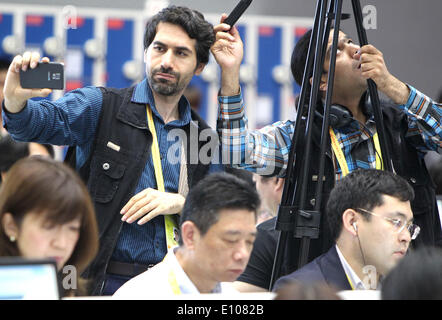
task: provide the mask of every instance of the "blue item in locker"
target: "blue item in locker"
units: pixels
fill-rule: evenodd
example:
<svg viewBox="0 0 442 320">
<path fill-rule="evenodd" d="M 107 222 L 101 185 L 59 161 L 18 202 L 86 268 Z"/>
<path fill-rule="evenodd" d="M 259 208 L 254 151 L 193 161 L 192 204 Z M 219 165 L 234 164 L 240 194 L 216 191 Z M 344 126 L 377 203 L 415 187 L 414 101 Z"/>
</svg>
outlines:
<svg viewBox="0 0 442 320">
<path fill-rule="evenodd" d="M 257 85 L 258 95 L 263 95 L 273 97 L 273 119 L 269 119 L 269 124 L 280 120 L 280 86 L 273 78 L 272 72 L 274 67 L 281 64 L 282 29 L 281 27 L 265 26 L 259 26 L 259 41 L 258 50 L 259 54 L 258 59 L 258 72 Z"/>
<path fill-rule="evenodd" d="M 1 44 L 4 38 L 8 36 L 13 34 L 12 25 L 13 27 L 13 16 L 10 14 L 1 14 L 0 12 L 0 58 L 11 60 L 12 60 L 13 57 L 4 52 L 2 47 Z"/>
<path fill-rule="evenodd" d="M 244 25 L 238 25 L 236 26 L 237 28 L 241 38 L 243 41 L 244 57 L 246 57 L 247 43 L 247 36 L 246 29 Z M 245 59 L 243 59 L 242 64 L 246 63 Z"/>
<path fill-rule="evenodd" d="M 91 18 L 86 18 L 76 17 L 76 29 L 71 28 L 67 30 L 67 50 L 81 50 L 83 53 L 83 66 L 82 75 L 80 79 L 70 79 L 66 74 L 66 88 L 67 90 L 71 89 L 73 80 L 77 83 L 76 87 L 82 87 L 92 85 L 93 58 L 87 57 L 84 53 L 83 47 L 86 41 L 94 37 L 94 20 Z"/>
<path fill-rule="evenodd" d="M 44 41 L 48 38 L 53 36 L 53 31 L 54 17 L 50 16 L 34 15 L 26 15 L 25 42 L 25 48 L 39 48 L 43 54 L 43 55 L 48 56 L 44 53 L 43 48 Z M 48 57 L 52 60 L 53 57 L 49 56 Z"/>
<path fill-rule="evenodd" d="M 243 25 L 236 25 L 237 28 L 241 38 L 243 41 L 243 58 L 244 56 L 242 63 L 240 64 L 246 64 L 247 62 L 245 58 L 246 57 L 247 49 L 247 36 L 246 27 Z M 243 96 L 247 95 L 246 94 L 247 89 L 244 85 L 244 83 L 240 83 Z"/>
<path fill-rule="evenodd" d="M 52 56 L 45 54 L 43 47 L 44 41 L 48 38 L 53 36 L 54 17 L 50 16 L 36 15 L 26 15 L 25 41 L 25 47 L 27 51 L 28 49 L 35 50 L 40 50 L 42 56 L 47 56 L 51 61 L 54 60 Z M 51 93 L 46 99 L 52 99 L 52 94 Z M 33 100 L 39 100 L 43 98 L 33 98 Z"/>
<path fill-rule="evenodd" d="M 206 121 L 207 121 L 208 113 L 208 92 L 209 84 L 200 77 L 202 76 L 194 76 L 189 84 L 188 89 L 190 91 L 192 87 L 199 91 L 200 97 L 199 105 L 198 110 L 196 110 L 200 117 Z M 188 99 L 191 103 L 190 99 L 186 96 Z M 186 91 L 183 93 L 186 95 Z M 192 102 L 191 105 L 192 107 Z"/>
<path fill-rule="evenodd" d="M 126 78 L 123 74 L 122 68 L 124 63 L 133 59 L 133 41 L 143 41 L 143 39 L 133 39 L 133 28 L 134 24 L 132 20 L 117 19 L 109 18 L 107 24 L 108 28 L 107 39 L 107 53 L 106 57 L 107 73 L 107 81 L 106 85 L 109 87 L 122 88 L 131 86 L 132 81 Z"/>
</svg>

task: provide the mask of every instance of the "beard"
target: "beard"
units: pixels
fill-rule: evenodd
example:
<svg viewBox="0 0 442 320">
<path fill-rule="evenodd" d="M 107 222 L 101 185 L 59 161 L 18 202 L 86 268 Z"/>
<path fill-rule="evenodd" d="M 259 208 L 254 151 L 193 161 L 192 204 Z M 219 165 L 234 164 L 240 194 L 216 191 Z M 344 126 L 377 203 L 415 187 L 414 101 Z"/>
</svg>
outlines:
<svg viewBox="0 0 442 320">
<path fill-rule="evenodd" d="M 184 89 L 185 85 L 181 79 L 180 73 L 174 72 L 169 69 L 166 69 L 160 66 L 159 68 L 152 70 L 149 80 L 150 84 L 151 84 L 152 90 L 161 95 L 168 96 L 173 96 L 178 94 Z M 158 73 L 168 74 L 174 76 L 175 82 L 170 80 L 161 78 L 159 79 L 155 79 L 155 75 Z"/>
</svg>

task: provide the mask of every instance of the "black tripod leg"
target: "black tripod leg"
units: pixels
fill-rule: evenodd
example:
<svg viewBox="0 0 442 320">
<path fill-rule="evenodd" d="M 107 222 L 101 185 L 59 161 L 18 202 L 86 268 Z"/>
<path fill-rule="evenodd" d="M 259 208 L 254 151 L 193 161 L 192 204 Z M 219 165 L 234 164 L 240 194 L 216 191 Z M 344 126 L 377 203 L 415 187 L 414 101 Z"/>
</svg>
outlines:
<svg viewBox="0 0 442 320">
<path fill-rule="evenodd" d="M 281 274 L 281 268 L 283 251 L 287 244 L 287 233 L 293 230 L 295 214 L 295 210 L 291 210 L 287 207 L 293 205 L 296 191 L 301 184 L 298 180 L 300 170 L 303 161 L 300 150 L 303 150 L 303 142 L 301 139 L 305 127 L 303 124 L 302 116 L 304 112 L 305 104 L 305 100 L 307 92 L 307 86 L 313 66 L 314 52 L 310 46 L 308 51 L 308 55 L 303 77 L 300 97 L 298 107 L 294 134 L 292 138 L 290 152 L 287 166 L 286 179 L 276 221 L 275 229 L 281 231 L 278 241 L 270 283 L 269 287 L 272 288 L 274 283 Z M 319 25 L 319 16 L 321 11 L 323 0 L 318 0 L 316 9 L 314 26 L 311 34 L 310 43 L 316 41 L 317 32 Z M 295 157 L 295 154 L 300 155 Z"/>
<path fill-rule="evenodd" d="M 333 94 L 333 85 L 328 85 L 326 93 L 326 97 L 324 111 L 324 115 L 321 133 L 321 149 L 320 154 L 323 155 L 320 159 L 318 174 L 318 181 L 315 196 L 316 201 L 315 204 L 315 210 L 321 210 L 322 199 L 323 195 L 323 182 L 325 162 L 325 156 L 327 143 L 330 143 L 328 138 L 329 134 L 328 131 L 329 127 L 330 107 Z M 334 28 L 333 39 L 331 47 L 330 56 L 329 71 L 327 83 L 333 83 L 334 79 L 336 60 L 337 47 L 338 43 L 340 26 L 342 11 L 342 0 L 336 0 L 334 12 Z M 327 36 L 329 33 L 326 33 Z"/>
<path fill-rule="evenodd" d="M 327 0 L 322 5 L 319 19 L 320 20 L 316 42 L 315 60 L 313 74 L 313 81 L 309 104 L 309 112 L 307 120 L 307 125 L 305 138 L 305 153 L 301 177 L 302 184 L 300 188 L 299 203 L 300 210 L 303 210 L 306 206 L 308 184 L 313 182 L 309 180 L 311 160 L 313 121 L 315 114 L 319 92 L 319 86 L 321 77 L 323 70 L 323 66 L 328 40 L 328 36 L 330 29 L 330 19 L 327 20 L 327 26 L 325 25 Z M 299 237 L 301 234 L 301 244 L 300 253 L 298 261 L 298 269 L 307 263 L 310 247 L 311 233 L 304 227 L 304 223 L 297 223 L 302 220 L 304 222 L 309 213 L 305 213 L 303 217 L 300 212 L 297 215 L 297 221 L 295 227 L 295 237 Z M 333 8 L 334 0 L 331 0 L 328 10 L 328 17 L 331 18 L 333 14 Z M 325 157 L 322 153 L 319 157 Z M 306 219 L 311 220 L 312 216 Z"/>
</svg>

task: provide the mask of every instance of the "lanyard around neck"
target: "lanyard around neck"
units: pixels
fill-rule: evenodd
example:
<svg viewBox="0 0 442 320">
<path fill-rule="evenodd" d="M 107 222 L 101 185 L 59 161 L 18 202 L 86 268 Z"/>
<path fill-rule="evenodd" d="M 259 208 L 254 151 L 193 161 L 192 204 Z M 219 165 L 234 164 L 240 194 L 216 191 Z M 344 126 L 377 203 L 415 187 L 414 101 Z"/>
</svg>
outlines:
<svg viewBox="0 0 442 320">
<path fill-rule="evenodd" d="M 346 276 L 352 290 L 355 290 L 355 288 L 351 280 L 350 279 L 350 278 L 346 272 Z"/>
<path fill-rule="evenodd" d="M 181 291 L 177 280 L 176 277 L 175 272 L 174 274 L 173 270 L 170 270 L 168 276 L 168 281 L 171 287 L 172 291 L 174 295 L 180 295 L 181 293 Z"/>
<path fill-rule="evenodd" d="M 148 126 L 150 131 L 152 135 L 152 141 L 151 150 L 153 162 L 158 191 L 165 192 L 164 180 L 163 176 L 157 136 L 152 114 L 152 110 L 148 104 L 146 108 L 148 120 Z M 178 245 L 175 238 L 175 234 L 178 230 L 177 215 L 164 215 L 166 239 L 168 249 L 177 245 Z"/>
<path fill-rule="evenodd" d="M 346 176 L 349 172 L 348 165 L 344 154 L 341 148 L 334 132 L 330 126 L 329 130 L 332 148 L 341 169 L 343 176 Z M 383 164 L 380 146 L 378 134 L 376 132 L 373 136 L 374 145 L 375 149 L 376 169 L 383 170 Z"/>
<path fill-rule="evenodd" d="M 344 153 L 341 148 L 337 139 L 335 133 L 331 127 L 329 129 L 331 143 L 333 150 L 342 172 L 343 177 L 350 173 Z M 373 139 L 375 151 L 376 165 L 376 169 L 383 170 L 384 168 L 382 160 L 381 147 L 379 143 L 379 137 L 377 132 L 373 135 Z"/>
</svg>

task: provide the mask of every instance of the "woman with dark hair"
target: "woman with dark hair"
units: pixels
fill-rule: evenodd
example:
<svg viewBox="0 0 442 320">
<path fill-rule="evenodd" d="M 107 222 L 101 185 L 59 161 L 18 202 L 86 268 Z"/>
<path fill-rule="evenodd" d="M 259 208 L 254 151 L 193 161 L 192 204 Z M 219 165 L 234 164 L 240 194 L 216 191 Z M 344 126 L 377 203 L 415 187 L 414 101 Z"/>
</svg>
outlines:
<svg viewBox="0 0 442 320">
<path fill-rule="evenodd" d="M 74 266 L 77 273 L 77 283 L 70 288 L 64 288 L 63 296 L 86 295 L 86 283 L 79 276 L 94 258 L 98 249 L 98 232 L 93 205 L 85 185 L 73 170 L 61 163 L 46 157 L 35 156 L 21 159 L 11 167 L 0 190 L 0 256 L 20 256 L 33 259 L 46 258 L 51 258 L 55 260 L 60 274 L 64 266 L 69 265 Z"/>
</svg>

